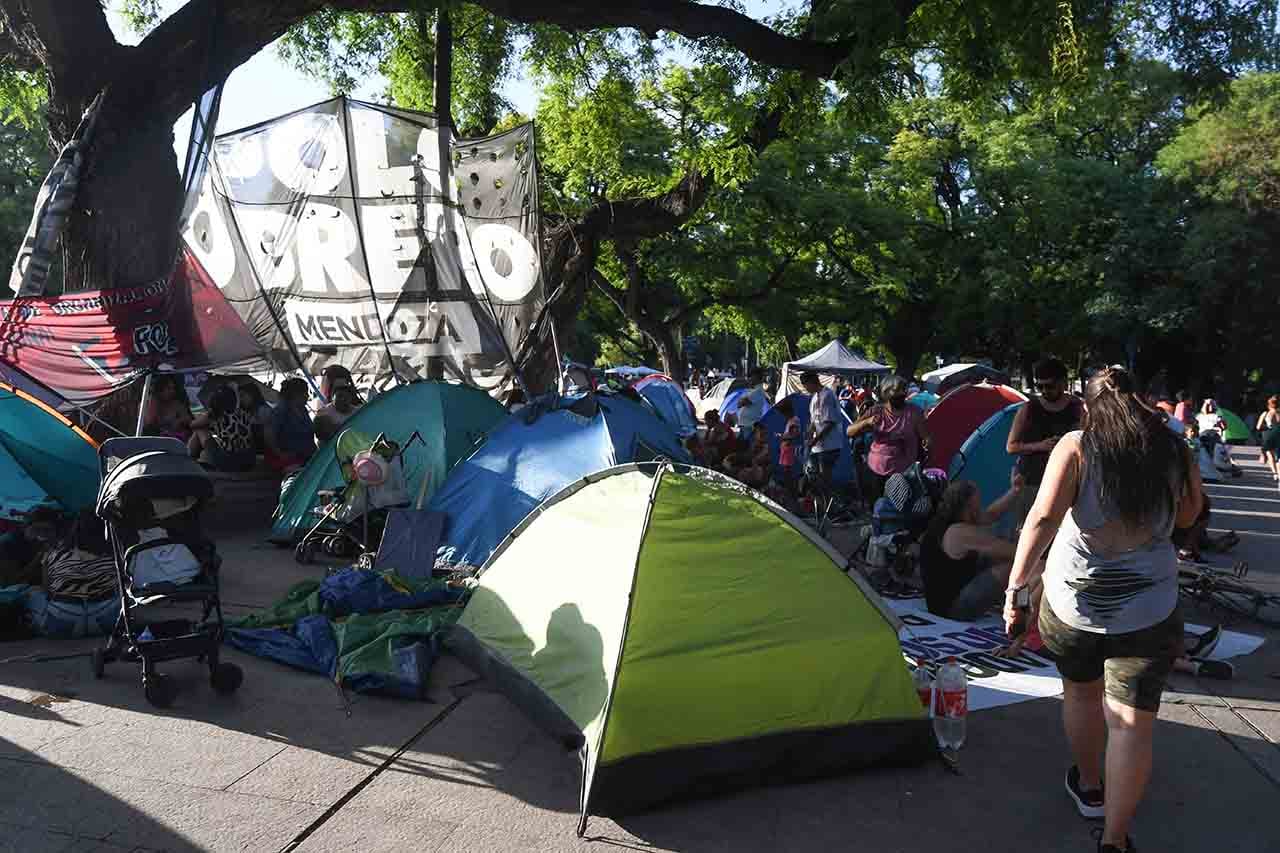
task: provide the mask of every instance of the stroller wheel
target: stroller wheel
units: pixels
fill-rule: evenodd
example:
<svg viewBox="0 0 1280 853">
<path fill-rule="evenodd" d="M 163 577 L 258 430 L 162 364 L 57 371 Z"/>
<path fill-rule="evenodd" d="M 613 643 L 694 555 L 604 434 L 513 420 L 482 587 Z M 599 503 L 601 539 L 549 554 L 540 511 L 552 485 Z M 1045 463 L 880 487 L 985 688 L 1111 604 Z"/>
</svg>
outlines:
<svg viewBox="0 0 1280 853">
<path fill-rule="evenodd" d="M 144 692 L 146 700 L 156 708 L 166 708 L 172 705 L 177 693 L 176 689 L 167 677 L 156 673 L 154 673 L 144 680 Z"/>
<path fill-rule="evenodd" d="M 96 679 L 103 679 L 105 670 L 105 654 L 101 648 L 92 650 L 91 657 L 91 665 L 93 674 Z"/>
<path fill-rule="evenodd" d="M 240 667 L 233 663 L 223 662 L 217 665 L 211 673 L 211 685 L 216 692 L 226 695 L 235 692 L 241 685 L 243 681 L 243 672 Z"/>
<path fill-rule="evenodd" d="M 300 543 L 295 550 L 295 558 L 298 563 L 305 565 L 312 563 L 315 557 L 316 543 L 312 541 L 305 541 Z"/>
<path fill-rule="evenodd" d="M 344 543 L 342 537 L 337 535 L 333 535 L 325 538 L 323 542 L 323 549 L 325 554 L 334 557 L 342 557 L 344 550 Z"/>
</svg>

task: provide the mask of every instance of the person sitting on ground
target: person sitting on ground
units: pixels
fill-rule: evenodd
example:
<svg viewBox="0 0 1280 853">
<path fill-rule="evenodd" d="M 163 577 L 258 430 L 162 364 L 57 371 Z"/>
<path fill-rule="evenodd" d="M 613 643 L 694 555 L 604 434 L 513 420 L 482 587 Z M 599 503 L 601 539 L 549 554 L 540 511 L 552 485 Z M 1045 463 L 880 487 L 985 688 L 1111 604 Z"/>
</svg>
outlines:
<svg viewBox="0 0 1280 853">
<path fill-rule="evenodd" d="M 1062 436 L 1080 428 L 1084 417 L 1083 401 L 1067 393 L 1068 373 L 1066 366 L 1057 358 L 1046 358 L 1034 364 L 1032 374 L 1037 396 L 1032 398 L 1016 412 L 1007 440 L 1006 451 L 1017 458 L 1016 467 L 1022 475 L 1026 486 L 1015 509 L 1015 530 L 1021 528 L 1038 491 L 1052 450 Z"/>
<path fill-rule="evenodd" d="M 279 473 L 291 473 L 306 464 L 315 451 L 315 434 L 313 422 L 307 410 L 307 403 L 310 393 L 307 381 L 295 377 L 285 380 L 280 389 L 281 400 L 273 410 L 265 432 L 267 464 Z"/>
<path fill-rule="evenodd" d="M 764 490 L 772 477 L 772 455 L 769 445 L 767 431 L 763 423 L 758 423 L 753 426 L 751 443 L 747 451 L 734 454 L 725 460 L 725 472 L 754 488 Z"/>
<path fill-rule="evenodd" d="M 882 496 L 889 477 L 907 470 L 919 459 L 921 446 L 927 447 L 931 440 L 923 410 L 907 403 L 907 383 L 901 376 L 889 376 L 881 382 L 880 397 L 885 401 L 847 428 L 847 436 L 852 439 L 870 430 L 872 438 L 867 458 L 869 473 L 867 494 L 871 503 Z"/>
<path fill-rule="evenodd" d="M 694 465 L 705 467 L 709 467 L 707 462 L 704 444 L 698 435 L 694 434 L 687 437 L 684 442 L 684 446 L 690 457 Z"/>
<path fill-rule="evenodd" d="M 0 587 L 22 584 L 37 585 L 41 583 L 39 564 L 39 559 L 46 548 L 57 538 L 60 518 L 58 511 L 50 507 L 42 506 L 36 508 L 30 513 L 24 526 L 0 536 Z"/>
<path fill-rule="evenodd" d="M 1184 424 L 1193 421 L 1197 424 L 1200 434 L 1210 431 L 1217 431 L 1221 436 L 1225 436 L 1227 425 L 1225 420 L 1221 415 L 1214 399 L 1210 398 L 1205 400 L 1200 412 L 1193 417 L 1183 418 Z"/>
<path fill-rule="evenodd" d="M 172 437 L 186 443 L 192 434 L 191 427 L 193 419 L 190 404 L 182 378 L 171 374 L 153 376 L 143 421 L 143 434 L 147 436 Z"/>
<path fill-rule="evenodd" d="M 254 382 L 245 382 L 238 388 L 239 404 L 241 409 L 249 416 L 252 427 L 253 442 L 255 453 L 261 453 L 265 451 L 265 427 L 271 416 L 272 408 L 267 402 L 259 386 Z"/>
<path fill-rule="evenodd" d="M 782 486 L 789 496 L 794 497 L 796 493 L 796 485 L 800 476 L 799 463 L 801 455 L 802 431 L 800 420 L 795 411 L 792 400 L 788 398 L 780 402 L 776 408 L 785 419 L 784 431 L 779 435 L 779 450 L 778 467 Z"/>
<path fill-rule="evenodd" d="M 101 601 L 118 595 L 114 560 L 109 544 L 104 536 L 102 521 L 97 518 L 93 509 L 86 509 L 79 513 L 68 532 L 49 545 L 38 561 L 42 582 L 46 593 L 51 598 L 81 601 Z"/>
<path fill-rule="evenodd" d="M 356 387 L 354 379 L 349 369 L 344 366 L 336 364 L 330 364 L 321 371 L 320 378 L 320 393 L 323 399 L 332 401 L 336 387 L 344 383 L 350 385 L 353 389 Z"/>
<path fill-rule="evenodd" d="M 337 380 L 332 387 L 332 402 L 320 409 L 314 420 L 316 439 L 321 442 L 327 441 L 341 431 L 342 427 L 355 413 L 360 404 L 354 387 L 349 381 Z"/>
<path fill-rule="evenodd" d="M 1001 603 L 1016 551 L 1016 544 L 994 534 L 990 528 L 1016 501 L 1024 487 L 1021 475 L 1014 471 L 1011 476 L 1011 487 L 1005 494 L 984 510 L 977 484 L 967 480 L 958 480 L 947 487 L 921 541 L 920 561 L 928 610 L 938 616 L 959 621 L 974 621 Z"/>
<path fill-rule="evenodd" d="M 223 385 L 216 390 L 211 398 L 209 411 L 195 418 L 192 423 L 193 434 L 188 443 L 189 452 L 194 459 L 200 460 L 204 455 L 214 470 L 225 472 L 242 472 L 252 470 L 256 463 L 256 453 L 253 443 L 253 422 L 248 412 L 239 405 L 239 395 L 231 385 Z"/>
</svg>

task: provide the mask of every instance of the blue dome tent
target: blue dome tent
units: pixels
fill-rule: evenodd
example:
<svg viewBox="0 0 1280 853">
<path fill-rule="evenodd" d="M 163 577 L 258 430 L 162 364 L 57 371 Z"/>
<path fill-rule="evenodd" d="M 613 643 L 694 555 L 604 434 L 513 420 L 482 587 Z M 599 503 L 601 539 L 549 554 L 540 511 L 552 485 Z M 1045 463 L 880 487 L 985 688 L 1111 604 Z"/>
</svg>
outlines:
<svg viewBox="0 0 1280 853">
<path fill-rule="evenodd" d="M 985 507 L 1001 496 L 1009 489 L 1011 475 L 1016 459 L 1006 451 L 1007 441 L 1015 415 L 1025 403 L 1019 402 L 1008 405 L 993 415 L 965 440 L 960 450 L 952 459 L 948 473 L 951 483 L 961 479 L 973 481 L 979 486 L 982 503 Z"/>
<path fill-rule="evenodd" d="M 685 437 L 695 434 L 698 428 L 694 407 L 681 386 L 670 378 L 663 374 L 654 373 L 639 380 L 631 387 L 645 398 L 654 409 L 680 436 Z"/>
<path fill-rule="evenodd" d="M 459 463 L 429 503 L 428 509 L 447 515 L 437 559 L 448 564 L 480 566 L 515 527 L 547 498 L 588 475 L 620 464 L 664 458 L 679 462 L 690 461 L 674 430 L 641 404 L 618 395 L 590 394 L 575 398 L 562 398 L 552 409 L 534 405 L 514 415 L 492 432 L 470 457 Z"/>
</svg>

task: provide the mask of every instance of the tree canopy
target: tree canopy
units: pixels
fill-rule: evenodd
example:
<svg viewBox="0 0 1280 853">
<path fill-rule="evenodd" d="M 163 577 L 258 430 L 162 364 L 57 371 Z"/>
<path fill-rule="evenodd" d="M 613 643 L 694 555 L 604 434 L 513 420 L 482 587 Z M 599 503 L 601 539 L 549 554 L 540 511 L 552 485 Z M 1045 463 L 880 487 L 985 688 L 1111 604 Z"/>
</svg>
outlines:
<svg viewBox="0 0 1280 853">
<path fill-rule="evenodd" d="M 498 0 L 189 0 L 164 18 L 158 0 L 125 0 L 123 7 L 144 36 L 135 48 L 114 41 L 99 0 L 0 1 L 0 105 L 20 104 L 38 82 L 52 143 L 66 139 L 87 102 L 108 82 L 104 139 L 68 238 L 76 248 L 67 287 L 114 286 L 154 278 L 172 256 L 172 242 L 139 239 L 173 218 L 178 189 L 167 128 L 214 81 L 278 38 L 283 58 L 344 93 L 375 72 L 387 80 L 388 102 L 444 113 L 463 136 L 480 136 L 521 121 L 500 91 L 513 73 L 530 74 L 542 92 L 536 114 L 545 223 L 543 255 L 553 321 L 575 352 L 657 358 L 673 373 L 683 372 L 685 340 L 739 335 L 777 359 L 838 335 L 914 374 L 935 355 L 988 357 L 1014 367 L 1048 350 L 1072 361 L 1139 357 L 1200 381 L 1244 384 L 1274 342 L 1274 263 L 1266 256 L 1275 242 L 1278 24 L 1271 0 L 1191 4 L 1170 0 L 833 0 L 780 3 L 752 16 L 738 2 Z M 546 363 L 546 348 L 519 354 L 527 367 Z"/>
</svg>

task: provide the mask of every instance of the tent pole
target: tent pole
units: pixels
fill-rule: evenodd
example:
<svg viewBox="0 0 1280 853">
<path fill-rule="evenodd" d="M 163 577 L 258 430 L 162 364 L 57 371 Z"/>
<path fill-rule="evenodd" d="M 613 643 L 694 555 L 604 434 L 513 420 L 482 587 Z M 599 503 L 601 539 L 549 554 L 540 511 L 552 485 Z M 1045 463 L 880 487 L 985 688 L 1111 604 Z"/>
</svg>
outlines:
<svg viewBox="0 0 1280 853">
<path fill-rule="evenodd" d="M 142 436 L 143 434 L 145 415 L 150 395 L 152 379 L 152 372 L 147 372 L 144 377 L 144 382 L 140 402 L 136 424 L 135 436 Z"/>
</svg>

